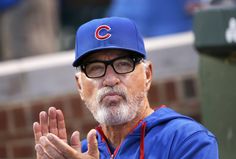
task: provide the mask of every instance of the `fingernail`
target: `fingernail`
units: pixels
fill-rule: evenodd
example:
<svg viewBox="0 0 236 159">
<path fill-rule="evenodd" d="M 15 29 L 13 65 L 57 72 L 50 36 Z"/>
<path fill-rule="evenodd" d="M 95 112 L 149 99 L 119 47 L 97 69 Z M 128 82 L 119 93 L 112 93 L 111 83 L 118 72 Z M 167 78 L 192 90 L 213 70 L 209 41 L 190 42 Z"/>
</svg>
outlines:
<svg viewBox="0 0 236 159">
<path fill-rule="evenodd" d="M 38 125 L 37 124 L 39 123 L 35 122 L 33 124 L 34 127 Z"/>
<path fill-rule="evenodd" d="M 71 135 L 75 136 L 77 140 L 80 140 L 80 135 L 79 131 L 76 131 Z"/>
<path fill-rule="evenodd" d="M 57 109 L 54 107 L 50 107 L 49 109 L 49 113 L 51 111 L 53 111 Z"/>
<path fill-rule="evenodd" d="M 53 135 L 52 134 L 48 134 L 47 136 L 48 140 L 53 140 Z"/>
<path fill-rule="evenodd" d="M 92 129 L 92 134 L 96 136 L 96 130 L 94 129 Z"/>
<path fill-rule="evenodd" d="M 62 114 L 62 111 L 59 109 L 57 109 L 56 112 L 60 114 Z"/>
<path fill-rule="evenodd" d="M 76 131 L 72 134 L 79 135 L 80 134 L 79 131 Z"/>
<path fill-rule="evenodd" d="M 40 116 L 46 117 L 47 115 L 48 114 L 44 111 L 42 111 L 41 113 L 40 111 Z"/>
<path fill-rule="evenodd" d="M 40 151 L 40 145 L 38 144 L 35 145 L 35 150 L 38 151 Z"/>
<path fill-rule="evenodd" d="M 46 144 L 46 137 L 45 136 L 41 136 L 39 140 L 42 145 L 45 146 Z"/>
</svg>

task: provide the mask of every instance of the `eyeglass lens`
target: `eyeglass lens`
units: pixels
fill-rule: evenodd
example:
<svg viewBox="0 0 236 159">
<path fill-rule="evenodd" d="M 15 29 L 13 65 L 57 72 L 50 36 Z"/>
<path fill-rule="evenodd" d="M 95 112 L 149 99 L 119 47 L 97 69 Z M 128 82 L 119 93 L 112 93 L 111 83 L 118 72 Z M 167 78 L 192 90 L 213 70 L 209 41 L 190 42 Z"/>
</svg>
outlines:
<svg viewBox="0 0 236 159">
<path fill-rule="evenodd" d="M 89 64 L 85 65 L 85 69 L 84 70 L 87 76 L 93 78 L 100 77 L 104 76 L 108 65 L 111 65 L 115 72 L 119 74 L 123 74 L 131 72 L 134 70 L 135 61 L 129 57 L 124 57 L 126 58 L 120 58 L 114 59 L 110 61 L 100 61 L 88 63 Z"/>
</svg>

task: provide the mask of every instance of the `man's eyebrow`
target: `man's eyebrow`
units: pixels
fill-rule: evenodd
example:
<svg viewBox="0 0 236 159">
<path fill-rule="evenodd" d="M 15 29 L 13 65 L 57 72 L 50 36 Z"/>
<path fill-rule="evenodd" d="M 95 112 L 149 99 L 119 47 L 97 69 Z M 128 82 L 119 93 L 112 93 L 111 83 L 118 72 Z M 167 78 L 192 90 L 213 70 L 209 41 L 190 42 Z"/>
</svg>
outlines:
<svg viewBox="0 0 236 159">
<path fill-rule="evenodd" d="M 81 62 L 84 63 L 90 62 L 96 60 L 97 60 L 97 58 L 92 56 L 86 56 L 88 57 L 84 57 Z"/>
</svg>

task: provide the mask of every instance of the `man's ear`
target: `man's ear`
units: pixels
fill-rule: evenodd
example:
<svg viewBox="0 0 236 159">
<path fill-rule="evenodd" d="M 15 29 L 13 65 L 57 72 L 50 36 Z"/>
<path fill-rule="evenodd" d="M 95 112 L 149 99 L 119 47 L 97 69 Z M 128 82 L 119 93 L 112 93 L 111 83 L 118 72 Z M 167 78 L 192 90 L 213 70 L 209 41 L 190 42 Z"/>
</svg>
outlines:
<svg viewBox="0 0 236 159">
<path fill-rule="evenodd" d="M 83 100 L 82 90 L 80 77 L 78 76 L 81 76 L 77 73 L 76 75 L 75 73 L 75 77 L 77 88 L 77 89 L 80 95 L 82 100 Z"/>
<path fill-rule="evenodd" d="M 146 79 L 146 86 L 147 90 L 149 90 L 151 85 L 152 79 L 152 72 L 153 74 L 152 69 L 152 63 L 149 61 L 147 61 L 145 65 L 147 65 L 144 67 L 146 67 L 145 71 Z"/>
</svg>

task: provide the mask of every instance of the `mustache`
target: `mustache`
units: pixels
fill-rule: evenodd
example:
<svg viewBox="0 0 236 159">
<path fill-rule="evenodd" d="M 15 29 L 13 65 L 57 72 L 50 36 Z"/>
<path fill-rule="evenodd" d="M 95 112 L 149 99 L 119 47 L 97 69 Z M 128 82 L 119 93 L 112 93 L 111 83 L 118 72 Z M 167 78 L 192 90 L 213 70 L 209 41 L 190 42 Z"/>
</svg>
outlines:
<svg viewBox="0 0 236 159">
<path fill-rule="evenodd" d="M 108 87 L 100 88 L 102 89 L 98 90 L 96 100 L 100 103 L 104 97 L 110 94 L 116 94 L 122 97 L 126 100 L 127 100 L 127 91 L 124 89 L 117 86 L 113 87 Z"/>
</svg>

